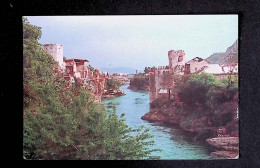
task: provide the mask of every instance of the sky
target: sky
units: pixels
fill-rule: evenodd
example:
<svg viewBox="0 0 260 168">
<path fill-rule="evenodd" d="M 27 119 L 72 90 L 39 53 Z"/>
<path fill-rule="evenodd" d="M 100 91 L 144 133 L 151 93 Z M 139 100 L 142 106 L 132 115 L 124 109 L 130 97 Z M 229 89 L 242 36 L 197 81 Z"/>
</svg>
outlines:
<svg viewBox="0 0 260 168">
<path fill-rule="evenodd" d="M 38 26 L 42 28 L 42 38 L 38 41 L 42 44 L 56 43 L 63 45 L 64 56 L 67 58 L 87 59 L 92 66 L 96 68 L 109 67 L 127 67 L 139 70 L 143 70 L 147 66 L 163 66 L 168 65 L 168 50 L 184 50 L 187 62 L 196 57 L 206 58 L 216 52 L 225 52 L 227 48 L 231 46 L 238 38 L 238 15 L 127 15 L 108 15 L 106 16 L 25 16 L 31 24 Z"/>
</svg>

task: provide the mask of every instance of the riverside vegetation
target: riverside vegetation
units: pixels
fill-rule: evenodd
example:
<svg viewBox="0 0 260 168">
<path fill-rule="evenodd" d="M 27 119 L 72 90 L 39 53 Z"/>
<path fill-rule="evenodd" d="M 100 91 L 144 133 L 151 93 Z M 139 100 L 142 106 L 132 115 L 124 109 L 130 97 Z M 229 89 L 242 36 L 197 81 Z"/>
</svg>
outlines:
<svg viewBox="0 0 260 168">
<path fill-rule="evenodd" d="M 173 92 L 177 93 L 179 101 L 164 99 L 157 99 L 150 103 L 151 110 L 142 117 L 142 119 L 154 122 L 162 122 L 179 126 L 183 130 L 192 134 L 196 140 L 204 140 L 219 136 L 227 138 L 218 139 L 220 144 L 221 143 L 229 137 L 236 137 L 235 147 L 228 147 L 233 150 L 231 154 L 225 154 L 233 157 L 238 155 L 238 121 L 237 117 L 238 99 L 238 82 L 237 75 L 232 75 L 220 81 L 212 74 L 201 73 L 200 75 L 196 74 L 190 77 L 176 76 L 173 77 L 175 82 L 176 87 L 174 88 Z M 214 144 L 214 146 L 218 146 L 218 148 L 222 148 L 221 145 Z M 211 140 L 207 140 L 208 144 Z"/>
<path fill-rule="evenodd" d="M 150 154 L 154 151 L 159 151 L 159 149 L 150 150 L 147 146 L 155 144 L 147 128 L 141 127 L 134 129 L 128 127 L 125 122 L 124 114 L 118 117 L 115 109 L 112 114 L 108 115 L 104 107 L 99 104 L 94 103 L 90 98 L 90 93 L 75 82 L 69 90 L 67 84 L 62 75 L 56 67 L 57 65 L 52 57 L 44 52 L 41 45 L 38 41 L 41 36 L 41 28 L 30 24 L 25 17 L 23 19 L 23 54 L 24 60 L 23 65 L 24 69 L 24 79 L 23 83 L 24 93 L 23 111 L 24 115 L 23 142 L 23 155 L 25 159 L 151 159 Z M 131 136 L 134 131 L 136 136 Z"/>
<path fill-rule="evenodd" d="M 137 91 L 148 91 L 149 89 L 149 75 L 145 73 L 137 73 L 139 74 L 135 74 L 130 80 L 130 82 L 129 89 Z"/>
</svg>

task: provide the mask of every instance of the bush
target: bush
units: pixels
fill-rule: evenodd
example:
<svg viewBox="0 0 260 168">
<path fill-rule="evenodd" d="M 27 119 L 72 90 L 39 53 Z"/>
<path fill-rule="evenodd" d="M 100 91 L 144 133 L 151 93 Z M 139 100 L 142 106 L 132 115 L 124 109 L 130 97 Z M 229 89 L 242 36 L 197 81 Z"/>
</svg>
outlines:
<svg viewBox="0 0 260 168">
<path fill-rule="evenodd" d="M 238 106 L 238 89 L 237 85 L 235 81 L 231 84 L 225 79 L 219 82 L 215 76 L 210 74 L 204 74 L 206 73 L 198 75 L 194 75 L 182 85 L 178 85 L 176 89 L 181 101 L 186 105 L 186 109 L 188 117 L 187 118 L 186 125 L 191 120 L 196 120 L 196 114 L 198 117 L 207 116 L 210 120 L 210 126 L 224 126 L 228 123 L 232 121 Z M 200 111 L 199 113 L 195 112 L 199 109 Z"/>
<path fill-rule="evenodd" d="M 40 44 L 38 43 L 41 33 L 40 29 L 29 24 L 27 20 L 23 18 L 24 38 L 24 79 L 23 83 L 24 89 L 24 106 L 23 153 L 25 158 L 30 159 L 145 159 L 150 157 L 152 151 L 158 151 L 158 149 L 152 150 L 148 149 L 148 145 L 153 145 L 154 141 L 148 140 L 153 137 L 150 135 L 148 130 L 142 127 L 136 130 L 129 128 L 125 122 L 124 116 L 118 117 L 115 112 L 107 117 L 106 110 L 99 105 L 94 103 L 90 97 L 89 93 L 81 87 L 79 81 L 75 82 L 70 90 L 66 89 L 67 83 L 55 70 L 56 65 L 54 59 L 49 55 L 44 52 Z M 135 136 L 129 135 L 134 131 L 137 135 Z"/>
<path fill-rule="evenodd" d="M 138 90 L 145 90 L 149 85 L 149 76 L 145 76 L 144 74 L 138 74 L 136 75 L 132 78 L 130 80 L 130 87 L 135 88 Z"/>
<path fill-rule="evenodd" d="M 108 79 L 105 84 L 105 89 L 109 90 L 110 89 L 114 90 L 119 88 L 120 86 L 120 82 L 114 79 Z"/>
</svg>

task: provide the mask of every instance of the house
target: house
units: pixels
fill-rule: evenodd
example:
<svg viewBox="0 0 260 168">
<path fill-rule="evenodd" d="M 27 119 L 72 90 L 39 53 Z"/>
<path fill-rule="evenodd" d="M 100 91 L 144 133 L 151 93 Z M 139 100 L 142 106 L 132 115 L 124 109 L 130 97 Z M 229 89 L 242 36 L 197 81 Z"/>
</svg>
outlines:
<svg viewBox="0 0 260 168">
<path fill-rule="evenodd" d="M 204 59 L 203 59 L 199 57 L 195 57 L 195 58 L 185 63 L 185 75 L 189 74 L 198 73 L 206 68 L 210 63 Z"/>
<path fill-rule="evenodd" d="M 223 66 L 222 67 L 222 71 L 225 73 L 232 73 L 230 72 L 234 73 L 238 73 L 238 63 L 229 63 L 231 64 L 227 64 Z"/>
<path fill-rule="evenodd" d="M 223 73 L 222 68 L 219 64 L 208 64 L 210 65 L 206 65 L 203 69 L 203 70 L 199 72 L 199 74 L 203 72 L 205 73 L 216 74 L 222 74 Z"/>
</svg>

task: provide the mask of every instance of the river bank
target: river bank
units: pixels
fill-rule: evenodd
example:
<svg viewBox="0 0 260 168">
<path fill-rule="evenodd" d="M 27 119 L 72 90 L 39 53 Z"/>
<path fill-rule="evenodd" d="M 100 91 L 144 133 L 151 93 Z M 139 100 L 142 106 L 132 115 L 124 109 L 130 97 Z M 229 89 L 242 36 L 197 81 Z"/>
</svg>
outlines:
<svg viewBox="0 0 260 168">
<path fill-rule="evenodd" d="M 104 90 L 104 92 L 102 96 L 102 99 L 115 98 L 113 97 L 123 96 L 127 94 L 119 89 L 110 89 L 108 90 Z"/>
<path fill-rule="evenodd" d="M 150 109 L 149 100 L 149 93 L 142 91 L 135 91 L 128 89 L 126 85 L 120 87 L 120 91 L 121 90 L 127 94 L 124 96 L 116 97 L 109 99 L 102 100 L 102 103 L 106 109 L 108 113 L 112 113 L 115 107 L 119 117 L 123 113 L 125 113 L 126 123 L 132 128 L 137 128 L 142 125 L 150 129 L 150 133 L 154 136 L 153 139 L 155 142 L 155 146 L 150 146 L 151 149 L 159 148 L 163 150 L 162 152 L 154 152 L 152 156 L 161 156 L 161 159 L 208 159 L 212 158 L 210 154 L 209 147 L 206 143 L 202 143 L 201 141 L 195 141 L 185 132 L 184 132 L 178 127 L 160 122 L 149 122 L 140 118 L 147 113 Z"/>
<path fill-rule="evenodd" d="M 158 101 L 150 104 L 151 106 L 150 111 L 141 117 L 141 119 L 151 122 L 160 122 L 172 125 L 179 127 L 183 131 L 189 133 L 189 135 L 193 137 L 194 140 L 201 140 L 210 145 L 211 147 L 211 156 L 218 158 L 235 158 L 239 155 L 238 144 L 238 120 L 235 116 L 234 118 L 226 124 L 219 126 L 215 127 L 210 118 L 209 113 L 205 112 L 204 115 L 199 115 L 198 111 L 200 112 L 206 110 L 199 106 L 191 108 L 185 106 L 184 104 L 180 103 L 165 101 Z M 193 111 L 192 115 L 189 111 Z"/>
</svg>

